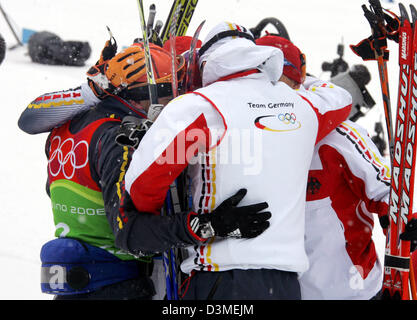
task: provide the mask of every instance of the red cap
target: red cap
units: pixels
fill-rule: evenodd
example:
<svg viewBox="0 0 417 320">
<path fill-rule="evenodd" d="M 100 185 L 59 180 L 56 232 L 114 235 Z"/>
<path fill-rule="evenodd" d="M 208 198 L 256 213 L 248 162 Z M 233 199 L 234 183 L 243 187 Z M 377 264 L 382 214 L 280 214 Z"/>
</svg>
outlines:
<svg viewBox="0 0 417 320">
<path fill-rule="evenodd" d="M 273 35 L 266 35 L 256 40 L 256 45 L 272 46 L 280 49 L 283 51 L 285 60 L 284 65 L 283 74 L 294 81 L 300 84 L 303 83 L 305 76 L 305 59 L 302 53 L 292 42 L 285 38 L 279 36 Z"/>
<path fill-rule="evenodd" d="M 189 36 L 177 36 L 175 40 L 176 46 L 175 44 L 176 50 L 176 54 L 179 55 L 189 50 L 193 38 Z M 170 52 L 171 48 L 169 39 L 164 43 L 163 47 L 166 51 Z M 196 47 L 198 48 L 201 47 L 201 40 L 198 40 Z"/>
</svg>

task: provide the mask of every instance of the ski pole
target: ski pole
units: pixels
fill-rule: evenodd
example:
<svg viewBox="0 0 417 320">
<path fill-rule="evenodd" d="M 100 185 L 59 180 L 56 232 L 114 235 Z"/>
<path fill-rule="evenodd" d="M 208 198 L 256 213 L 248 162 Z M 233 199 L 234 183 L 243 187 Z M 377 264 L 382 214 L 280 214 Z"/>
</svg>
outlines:
<svg viewBox="0 0 417 320">
<path fill-rule="evenodd" d="M 3 9 L 0 3 L 0 10 L 6 21 L 15 38 L 20 46 L 23 46 L 23 44 L 19 37 L 17 36 L 16 32 L 12 26 L 5 11 Z"/>
<path fill-rule="evenodd" d="M 176 98 L 178 95 L 178 81 L 177 76 L 176 55 L 176 30 L 177 22 L 181 8 L 181 4 L 179 4 L 176 9 L 172 18 L 172 22 L 169 29 L 170 35 L 169 39 L 170 43 L 171 63 L 171 64 L 172 82 L 171 80 L 172 88 L 173 98 Z"/>
<path fill-rule="evenodd" d="M 394 145 L 393 137 L 392 116 L 392 111 L 390 97 L 390 92 L 389 88 L 387 64 L 384 58 L 384 52 L 378 41 L 382 38 L 386 38 L 383 31 L 383 16 L 380 15 L 383 9 L 379 10 L 379 7 L 375 1 L 370 0 L 371 6 L 376 12 L 372 12 L 363 5 L 362 7 L 365 16 L 369 23 L 370 24 L 374 40 L 374 50 L 376 57 L 377 62 L 382 94 L 384 108 L 384 112 L 386 121 L 386 127 L 388 139 L 388 144 L 391 158 L 392 160 Z"/>
<path fill-rule="evenodd" d="M 149 39 L 147 33 L 147 26 L 145 21 L 143 5 L 143 0 L 138 0 L 138 4 L 140 16 L 142 33 L 143 45 L 145 53 L 145 60 L 147 79 L 148 83 L 150 106 L 150 110 L 162 110 L 163 106 L 158 103 L 157 86 L 154 75 L 151 58 L 149 46 Z M 150 119 L 151 121 L 156 120 L 154 119 Z"/>
<path fill-rule="evenodd" d="M 139 10 L 141 25 L 143 44 L 145 55 L 145 60 L 147 79 L 149 94 L 150 105 L 149 110 L 162 110 L 163 107 L 164 106 L 158 103 L 157 89 L 157 85 L 155 79 L 152 64 L 150 52 L 149 43 L 147 32 L 147 25 L 145 21 L 144 11 L 143 4 L 142 0 L 137 0 Z M 172 299 L 172 295 L 173 289 L 171 285 L 172 281 L 172 277 L 171 273 L 170 262 L 171 258 L 169 253 L 165 251 L 163 254 L 163 262 L 165 271 L 167 299 L 170 300 Z M 151 11 L 155 11 L 154 5 L 151 5 Z M 157 112 L 155 115 L 155 119 L 148 119 L 154 121 L 156 118 Z M 167 212 L 169 209 L 167 207 Z M 149 118 L 149 111 L 148 116 Z"/>
</svg>

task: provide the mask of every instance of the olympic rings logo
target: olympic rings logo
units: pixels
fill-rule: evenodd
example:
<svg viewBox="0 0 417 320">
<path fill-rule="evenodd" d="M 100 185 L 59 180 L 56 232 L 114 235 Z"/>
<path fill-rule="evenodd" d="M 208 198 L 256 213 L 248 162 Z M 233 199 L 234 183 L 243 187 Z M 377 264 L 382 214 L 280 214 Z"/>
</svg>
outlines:
<svg viewBox="0 0 417 320">
<path fill-rule="evenodd" d="M 274 132 L 286 132 L 293 131 L 297 130 L 301 128 L 301 124 L 299 120 L 298 122 L 296 116 L 294 113 L 280 113 L 282 114 L 274 115 L 266 115 L 257 117 L 254 121 L 255 126 L 260 129 L 269 131 Z M 272 119 L 276 118 L 284 124 L 290 126 L 277 125 L 272 122 L 268 124 L 273 127 L 269 127 L 265 124 L 261 124 L 261 120 L 266 118 L 272 118 Z"/>
<path fill-rule="evenodd" d="M 61 171 L 66 179 L 72 179 L 74 175 L 76 170 L 82 168 L 86 166 L 88 162 L 88 143 L 84 140 L 80 141 L 74 145 L 74 138 L 69 138 L 65 140 L 61 143 L 61 136 L 56 136 L 51 140 L 50 155 L 48 162 L 48 168 L 51 175 L 55 178 Z M 57 145 L 56 149 L 51 153 L 53 144 Z M 55 166 L 51 164 L 55 161 L 57 161 L 59 165 Z M 79 161 L 80 157 L 86 160 Z M 85 152 L 82 153 L 83 147 Z M 69 150 L 66 152 L 61 150 Z"/>
<path fill-rule="evenodd" d="M 293 113 L 287 113 L 283 114 L 279 114 L 277 118 L 285 124 L 295 124 L 296 119 L 296 115 Z"/>
</svg>

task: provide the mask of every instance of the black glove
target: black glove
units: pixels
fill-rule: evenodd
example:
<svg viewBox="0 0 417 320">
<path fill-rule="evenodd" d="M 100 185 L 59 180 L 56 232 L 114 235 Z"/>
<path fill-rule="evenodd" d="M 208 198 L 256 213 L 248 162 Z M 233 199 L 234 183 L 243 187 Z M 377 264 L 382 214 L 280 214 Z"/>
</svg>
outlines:
<svg viewBox="0 0 417 320">
<path fill-rule="evenodd" d="M 118 46 L 117 47 L 117 43 L 110 30 L 108 26 L 107 28 L 110 35 L 110 39 L 106 41 L 105 45 L 101 52 L 100 58 L 99 59 L 94 66 L 89 69 L 87 73 L 87 76 L 88 83 L 93 92 L 99 99 L 104 99 L 109 93 L 102 89 L 98 83 L 95 83 L 93 79 L 89 79 L 88 77 L 96 75 L 98 73 L 104 74 L 104 69 L 109 61 L 116 55 Z"/>
<path fill-rule="evenodd" d="M 102 49 L 100 58 L 96 65 L 98 65 L 110 60 L 111 59 L 116 55 L 117 51 L 117 43 L 114 37 L 113 38 L 112 34 L 110 39 L 106 41 L 104 48 Z"/>
<path fill-rule="evenodd" d="M 389 58 L 389 52 L 387 49 L 387 42 L 386 37 L 381 37 L 375 39 L 371 36 L 361 41 L 356 45 L 350 45 L 351 50 L 356 54 L 361 57 L 364 61 L 375 60 L 377 59 L 376 54 L 376 48 L 379 48 L 380 54 L 383 55 L 383 60 L 388 62 Z"/>
<path fill-rule="evenodd" d="M 417 245 L 417 219 L 413 218 L 406 224 L 404 232 L 400 234 L 400 239 L 406 241 L 411 241 L 410 248 L 410 252 L 412 252 L 416 249 Z"/>
<path fill-rule="evenodd" d="M 117 134 L 115 138 L 116 143 L 122 146 L 132 147 L 136 149 L 139 143 L 150 126 L 151 124 L 149 120 L 143 119 L 133 116 L 125 116 L 122 121 Z"/>
<path fill-rule="evenodd" d="M 207 214 L 199 214 L 190 220 L 190 226 L 194 233 L 201 238 L 206 239 L 214 236 L 242 238 L 253 238 L 264 232 L 270 226 L 268 221 L 271 216 L 271 212 L 258 212 L 267 208 L 268 204 L 265 202 L 246 206 L 238 207 L 237 206 L 247 193 L 247 189 L 240 189 L 236 194 L 222 202 L 215 210 Z"/>
</svg>

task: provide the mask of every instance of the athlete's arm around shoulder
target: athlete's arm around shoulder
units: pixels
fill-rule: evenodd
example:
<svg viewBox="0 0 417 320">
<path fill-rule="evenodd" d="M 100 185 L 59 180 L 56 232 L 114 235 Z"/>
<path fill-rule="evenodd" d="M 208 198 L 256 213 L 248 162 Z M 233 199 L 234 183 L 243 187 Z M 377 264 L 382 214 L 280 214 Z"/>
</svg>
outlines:
<svg viewBox="0 0 417 320">
<path fill-rule="evenodd" d="M 222 117 L 209 101 L 194 92 L 179 97 L 170 102 L 163 110 L 142 140 L 132 157 L 132 161 L 126 174 L 126 188 L 139 211 L 155 212 L 162 206 L 168 187 L 187 166 L 192 158 L 199 152 L 206 152 L 217 144 L 226 126 Z"/>
<path fill-rule="evenodd" d="M 313 109 L 316 113 L 319 123 L 319 129 L 317 138 L 317 142 L 319 141 L 334 129 L 348 117 L 351 109 L 352 102 L 352 98 L 349 92 L 346 90 L 329 82 L 324 81 L 310 76 L 307 76 L 303 85 L 298 92 L 301 98 L 307 102 Z"/>
<path fill-rule="evenodd" d="M 31 134 L 35 134 L 47 132 L 71 119 L 78 114 L 96 104 L 100 101 L 94 94 L 86 82 L 77 88 L 43 94 L 31 102 L 22 113 L 18 121 L 19 128 L 25 132 Z"/>
<path fill-rule="evenodd" d="M 387 214 L 389 195 L 389 188 L 391 179 L 389 159 L 381 155 L 377 147 L 369 136 L 365 128 L 362 127 L 354 122 L 347 120 L 340 125 L 331 133 L 321 140 L 317 146 L 320 157 L 323 161 L 340 163 L 339 167 L 343 169 L 343 176 L 346 181 L 346 184 L 358 198 L 364 201 L 369 211 L 383 215 Z"/>
</svg>

